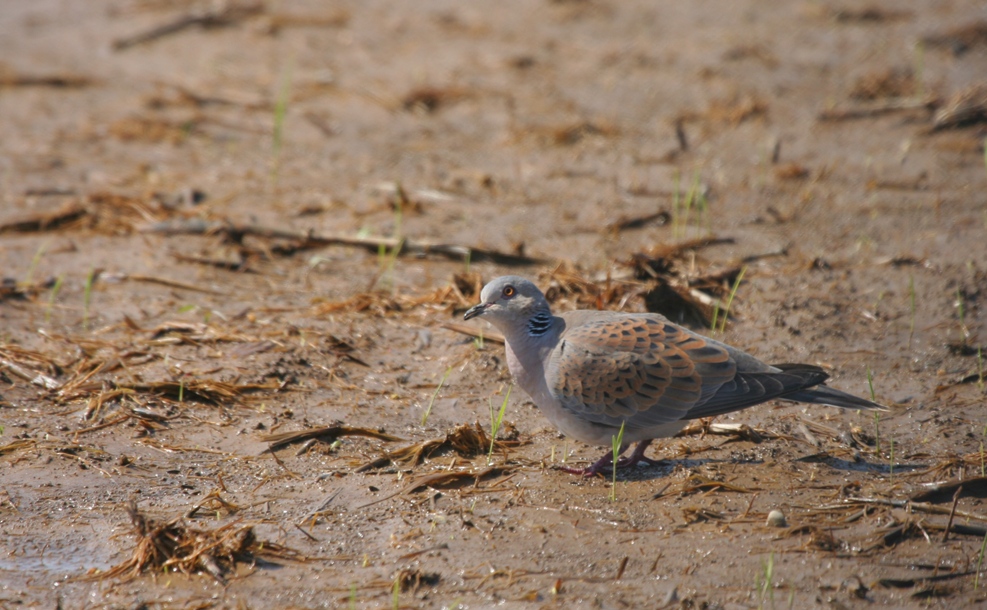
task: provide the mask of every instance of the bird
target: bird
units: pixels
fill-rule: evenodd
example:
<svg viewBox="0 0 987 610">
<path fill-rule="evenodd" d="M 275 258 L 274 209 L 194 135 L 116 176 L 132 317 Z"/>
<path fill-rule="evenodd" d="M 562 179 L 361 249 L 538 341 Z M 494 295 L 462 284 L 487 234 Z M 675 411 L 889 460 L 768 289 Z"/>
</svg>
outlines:
<svg viewBox="0 0 987 610">
<path fill-rule="evenodd" d="M 660 463 L 645 456 L 645 450 L 654 439 L 674 436 L 691 420 L 735 412 L 774 399 L 860 410 L 874 409 L 887 410 L 885 406 L 824 385 L 829 376 L 822 368 L 808 364 L 768 364 L 741 350 L 678 325 L 659 314 L 580 309 L 554 315 L 542 291 L 530 279 L 511 275 L 494 278 L 481 289 L 480 302 L 465 312 L 464 320 L 482 317 L 504 334 L 508 367 L 514 379 L 555 427 L 568 437 L 593 445 L 610 446 L 611 450 L 588 468 L 561 468 L 565 471 L 590 477 L 617 467 Z M 629 457 L 620 457 L 632 443 L 638 443 Z M 619 436 L 622 445 L 614 447 Z"/>
</svg>

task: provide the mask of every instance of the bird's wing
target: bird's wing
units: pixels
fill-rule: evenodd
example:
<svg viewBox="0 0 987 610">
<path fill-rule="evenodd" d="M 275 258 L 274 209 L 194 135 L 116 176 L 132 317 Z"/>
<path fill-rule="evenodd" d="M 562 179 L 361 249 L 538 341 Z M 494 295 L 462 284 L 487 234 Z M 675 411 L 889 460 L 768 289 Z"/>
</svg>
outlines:
<svg viewBox="0 0 987 610">
<path fill-rule="evenodd" d="M 598 314 L 598 318 L 569 326 L 546 364 L 546 379 L 549 389 L 565 409 L 583 420 L 618 427 L 624 422 L 629 428 L 646 428 L 689 418 L 690 411 L 716 394 L 718 388 L 736 378 L 737 364 L 726 346 L 706 339 L 657 316 L 626 314 Z"/>
<path fill-rule="evenodd" d="M 828 374 L 820 368 L 812 365 L 776 365 L 773 370 L 749 372 L 740 372 L 731 380 L 723 384 L 707 399 L 693 408 L 687 415 L 688 419 L 704 418 L 736 411 L 777 398 L 814 402 L 803 397 L 818 391 L 814 387 L 828 379 Z"/>
</svg>

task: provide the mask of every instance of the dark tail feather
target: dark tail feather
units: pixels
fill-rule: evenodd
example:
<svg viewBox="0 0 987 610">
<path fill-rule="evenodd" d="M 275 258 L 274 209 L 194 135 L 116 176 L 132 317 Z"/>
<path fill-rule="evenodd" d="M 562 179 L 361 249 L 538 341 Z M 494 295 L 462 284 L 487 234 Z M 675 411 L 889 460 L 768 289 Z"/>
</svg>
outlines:
<svg viewBox="0 0 987 610">
<path fill-rule="evenodd" d="M 819 404 L 848 409 L 866 409 L 889 410 L 886 406 L 822 385 L 818 385 L 809 389 L 801 390 L 780 396 L 779 399 L 808 403 Z"/>
<path fill-rule="evenodd" d="M 821 384 L 829 377 L 824 370 L 816 366 L 800 364 L 775 364 L 776 371 L 740 372 L 729 382 L 719 387 L 714 395 L 701 404 L 690 409 L 684 419 L 695 419 L 714 416 L 737 411 L 773 399 L 777 399 L 834 406 L 847 409 L 869 409 L 888 410 L 884 406 Z"/>
<path fill-rule="evenodd" d="M 714 395 L 701 404 L 689 410 L 685 419 L 695 419 L 719 415 L 737 411 L 776 398 L 784 398 L 792 394 L 810 391 L 826 380 L 828 376 L 822 369 L 809 365 L 786 365 L 780 372 L 739 372 L 731 381 L 720 386 Z"/>
</svg>

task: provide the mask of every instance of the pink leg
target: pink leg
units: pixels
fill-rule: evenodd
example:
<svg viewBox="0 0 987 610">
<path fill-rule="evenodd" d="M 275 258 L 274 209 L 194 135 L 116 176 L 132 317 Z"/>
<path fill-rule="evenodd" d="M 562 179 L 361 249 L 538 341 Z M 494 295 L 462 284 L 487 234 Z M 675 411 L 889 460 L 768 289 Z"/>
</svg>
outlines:
<svg viewBox="0 0 987 610">
<path fill-rule="evenodd" d="M 591 477 L 604 472 L 612 472 L 613 460 L 613 451 L 607 453 L 596 462 L 589 467 L 583 469 L 566 467 L 560 467 L 560 470 L 573 474 Z M 618 468 L 630 467 L 642 462 L 648 465 L 657 465 L 662 462 L 659 460 L 655 460 L 645 457 L 645 451 L 653 440 L 649 439 L 639 442 L 630 456 L 626 458 L 622 457 L 618 459 L 617 464 Z M 621 447 L 618 456 L 625 450 L 627 446 Z"/>
<path fill-rule="evenodd" d="M 570 468 L 562 465 L 559 469 L 570 474 L 580 474 L 586 477 L 593 477 L 601 473 L 608 472 L 613 472 L 613 451 L 608 451 L 604 456 L 599 459 L 591 466 L 587 468 Z M 629 457 L 617 459 L 617 468 L 626 468 L 630 466 L 634 466 L 643 462 L 649 466 L 654 466 L 661 464 L 661 460 L 654 460 L 650 458 L 644 457 L 644 452 L 651 443 L 651 439 L 639 442 Z M 617 453 L 618 457 L 627 447 L 625 444 Z"/>
<path fill-rule="evenodd" d="M 656 460 L 645 457 L 645 451 L 652 441 L 652 439 L 640 441 L 637 445 L 629 458 L 620 458 L 617 463 L 619 468 L 634 466 L 642 462 L 647 465 L 652 466 L 661 464 L 661 460 Z"/>
<path fill-rule="evenodd" d="M 613 454 L 611 450 L 589 467 L 583 468 L 560 467 L 559 469 L 567 473 L 581 475 L 587 477 L 591 477 L 604 472 L 612 472 Z M 623 445 L 617 453 L 618 456 L 626 449 L 627 445 Z"/>
</svg>

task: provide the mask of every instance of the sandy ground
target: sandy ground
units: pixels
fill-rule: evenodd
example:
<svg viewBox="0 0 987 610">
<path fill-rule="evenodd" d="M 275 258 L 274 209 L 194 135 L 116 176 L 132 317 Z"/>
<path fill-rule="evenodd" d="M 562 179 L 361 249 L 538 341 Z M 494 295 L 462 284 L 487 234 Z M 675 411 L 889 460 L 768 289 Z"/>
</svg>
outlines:
<svg viewBox="0 0 987 610">
<path fill-rule="evenodd" d="M 977 1 L 843 3 L 744 1 L 669 3 L 576 0 L 486 3 L 278 2 L 221 5 L 155 0 L 5 2 L 0 27 L 0 607 L 854 608 L 963 607 L 985 602 L 983 445 L 987 436 L 982 354 L 987 348 L 987 174 L 983 92 L 959 99 L 987 77 L 987 10 Z M 831 370 L 833 386 L 892 405 L 882 417 L 777 402 L 705 423 L 650 450 L 664 465 L 617 472 L 616 482 L 567 475 L 555 466 L 589 463 L 603 452 L 560 437 L 519 390 L 512 391 L 492 456 L 483 447 L 510 383 L 501 346 L 481 322 L 482 340 L 447 327 L 476 299 L 476 285 L 508 271 L 537 279 L 561 309 L 579 306 L 658 311 L 701 328 L 713 302 L 725 303 L 742 269 L 728 326 L 717 335 L 769 361 L 814 363 Z M 313 439 L 289 439 L 272 453 L 270 435 L 338 426 Z M 433 439 L 417 461 L 399 461 L 396 450 Z M 717 434 L 716 424 L 745 424 L 757 432 Z M 142 538 L 127 513 L 132 501 L 144 520 Z M 786 514 L 786 527 L 765 525 L 774 508 Z M 964 482 L 928 495 L 930 485 Z"/>
</svg>

